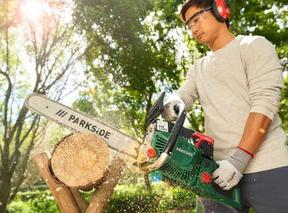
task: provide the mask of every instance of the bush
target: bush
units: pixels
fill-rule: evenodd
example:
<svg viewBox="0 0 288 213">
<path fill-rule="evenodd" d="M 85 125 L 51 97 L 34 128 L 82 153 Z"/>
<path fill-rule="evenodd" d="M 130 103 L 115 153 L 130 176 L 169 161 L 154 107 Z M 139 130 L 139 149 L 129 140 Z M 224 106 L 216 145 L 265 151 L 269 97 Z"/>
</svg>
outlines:
<svg viewBox="0 0 288 213">
<path fill-rule="evenodd" d="M 117 185 L 106 210 L 105 213 L 144 213 L 160 213 L 164 212 L 191 213 L 195 213 L 195 207 L 196 205 L 195 196 L 192 192 L 184 190 L 179 187 L 168 187 L 162 182 L 157 183 L 152 183 L 152 190 L 150 191 L 145 188 L 144 184 L 124 185 Z M 48 190 L 40 191 L 41 190 L 19 192 L 16 199 L 9 204 L 7 209 L 7 213 L 61 213 L 50 191 Z M 82 192 L 84 198 L 88 201 L 92 193 L 93 192 Z M 249 213 L 255 213 L 254 209 L 250 209 Z"/>
<path fill-rule="evenodd" d="M 61 213 L 54 199 L 54 198 L 49 190 L 42 191 L 36 190 L 37 191 L 26 192 L 22 192 L 18 193 L 16 200 L 12 201 L 8 206 L 7 209 L 7 213 Z"/>
<path fill-rule="evenodd" d="M 195 209 L 196 205 L 195 195 L 192 192 L 184 190 L 178 187 L 174 188 L 172 188 L 166 193 L 165 194 L 160 201 L 158 209 L 159 212 L 167 212 L 167 210 L 176 209 L 178 213 L 180 211 L 186 212 L 188 211 L 190 212 Z"/>
<path fill-rule="evenodd" d="M 18 199 L 14 201 L 13 201 L 8 205 L 7 209 L 7 213 L 17 213 L 24 212 L 26 213 L 31 212 L 30 204 L 26 202 L 24 202 L 19 199 Z"/>
<path fill-rule="evenodd" d="M 152 190 L 150 191 L 145 188 L 144 184 L 126 185 L 117 185 L 113 194 L 109 202 L 109 204 L 105 212 L 107 213 L 114 212 L 112 213 L 121 212 L 135 213 L 139 212 L 143 213 L 162 212 L 167 212 L 173 209 L 179 208 L 185 212 L 189 211 L 190 213 L 195 207 L 195 198 L 192 193 L 180 188 L 168 187 L 162 182 L 156 184 L 152 184 Z M 19 192 L 16 200 L 13 201 L 8 205 L 7 212 L 10 213 L 61 213 L 50 191 L 48 190 L 43 191 L 35 190 L 37 191 L 25 192 Z M 92 193 L 83 192 L 83 196 L 88 200 Z"/>
<path fill-rule="evenodd" d="M 158 195 L 156 191 L 151 191 L 145 190 L 144 186 L 143 186 L 139 184 L 135 185 L 127 185 L 117 186 L 112 196 L 107 209 L 106 212 L 155 212 L 154 209 L 158 209 L 157 208 L 159 201 L 159 193 Z"/>
<path fill-rule="evenodd" d="M 192 193 L 182 189 L 178 187 L 177 188 L 171 187 L 168 188 L 163 182 L 160 183 L 152 184 L 152 191 L 146 190 L 144 184 L 128 185 L 123 185 L 117 186 L 114 193 L 111 198 L 109 205 L 106 212 L 143 212 L 147 213 L 156 212 L 167 212 L 177 208 L 179 208 L 186 211 L 190 209 L 190 213 L 195 207 L 195 197 Z M 189 203 L 189 205 L 186 204 Z"/>
</svg>

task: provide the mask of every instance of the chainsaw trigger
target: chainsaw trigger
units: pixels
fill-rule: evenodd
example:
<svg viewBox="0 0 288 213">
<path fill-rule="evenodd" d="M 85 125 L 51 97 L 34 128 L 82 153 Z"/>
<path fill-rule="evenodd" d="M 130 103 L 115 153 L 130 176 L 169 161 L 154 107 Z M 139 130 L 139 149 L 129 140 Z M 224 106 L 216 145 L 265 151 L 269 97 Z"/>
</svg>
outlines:
<svg viewBox="0 0 288 213">
<path fill-rule="evenodd" d="M 194 144 L 196 148 L 201 149 L 204 151 L 204 156 L 208 157 L 209 159 L 213 159 L 213 152 L 214 140 L 208 136 L 200 133 L 199 132 L 195 132 L 192 136 L 193 140 L 194 140 Z"/>
<path fill-rule="evenodd" d="M 214 140 L 210 137 L 201 133 L 197 132 L 195 132 L 192 136 L 193 139 L 195 143 L 195 147 L 198 148 L 199 148 L 200 144 L 205 141 L 206 142 L 210 143 L 213 147 L 214 145 Z"/>
</svg>

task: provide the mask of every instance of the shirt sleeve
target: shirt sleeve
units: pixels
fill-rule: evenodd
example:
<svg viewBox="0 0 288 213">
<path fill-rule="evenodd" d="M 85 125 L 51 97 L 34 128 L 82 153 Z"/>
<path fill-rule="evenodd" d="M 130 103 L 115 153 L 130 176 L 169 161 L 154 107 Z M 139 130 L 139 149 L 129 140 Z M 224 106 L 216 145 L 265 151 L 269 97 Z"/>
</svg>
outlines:
<svg viewBox="0 0 288 213">
<path fill-rule="evenodd" d="M 256 39 L 249 43 L 247 46 L 248 47 L 245 56 L 245 62 L 248 82 L 249 96 L 251 107 L 250 112 L 254 112 L 263 114 L 269 118 L 269 119 L 273 120 L 274 116 L 278 111 L 281 98 L 281 92 L 284 87 L 284 82 L 283 75 L 282 71 L 283 69 L 280 63 L 278 56 L 274 47 L 270 42 L 263 37 L 256 37 Z"/>
<path fill-rule="evenodd" d="M 183 101 L 187 109 L 193 108 L 192 107 L 197 98 L 199 98 L 196 84 L 196 80 L 195 63 L 189 70 L 187 74 L 185 82 L 181 85 L 181 87 L 175 92 Z"/>
</svg>

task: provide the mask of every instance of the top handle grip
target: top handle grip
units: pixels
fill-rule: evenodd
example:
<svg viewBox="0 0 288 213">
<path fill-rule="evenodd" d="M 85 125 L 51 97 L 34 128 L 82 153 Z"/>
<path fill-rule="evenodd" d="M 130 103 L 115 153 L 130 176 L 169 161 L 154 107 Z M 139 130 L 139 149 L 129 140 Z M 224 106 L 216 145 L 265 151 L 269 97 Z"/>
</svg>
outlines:
<svg viewBox="0 0 288 213">
<path fill-rule="evenodd" d="M 175 145 L 180 132 L 183 126 L 186 116 L 186 109 L 184 104 L 179 104 L 174 107 L 174 109 L 176 114 L 178 114 L 175 124 L 172 129 L 169 137 L 165 147 L 163 150 L 163 153 L 170 155 Z"/>
<path fill-rule="evenodd" d="M 151 108 L 148 113 L 147 117 L 147 121 L 148 125 L 152 123 L 156 118 L 164 112 L 164 102 L 165 92 L 162 92 L 162 94 L 160 96 Z"/>
</svg>

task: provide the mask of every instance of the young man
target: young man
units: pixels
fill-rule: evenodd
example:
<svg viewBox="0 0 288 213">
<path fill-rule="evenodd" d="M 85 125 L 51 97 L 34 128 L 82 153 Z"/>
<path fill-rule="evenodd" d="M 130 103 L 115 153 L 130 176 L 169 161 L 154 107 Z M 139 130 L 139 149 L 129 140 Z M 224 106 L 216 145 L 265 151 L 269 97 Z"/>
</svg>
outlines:
<svg viewBox="0 0 288 213">
<path fill-rule="evenodd" d="M 227 191 L 238 184 L 240 188 L 243 208 L 237 212 L 248 212 L 250 207 L 261 213 L 277 213 L 288 212 L 288 151 L 286 134 L 281 127 L 281 121 L 277 113 L 281 96 L 280 95 L 284 85 L 282 70 L 276 51 L 272 44 L 263 37 L 257 36 L 235 36 L 228 30 L 229 5 L 225 0 L 189 0 L 182 6 L 181 17 L 191 32 L 193 37 L 200 43 L 210 47 L 211 53 L 195 62 L 189 71 L 185 82 L 177 91 L 166 100 L 164 116 L 167 120 L 174 120 L 177 116 L 173 109 L 176 103 L 184 103 L 187 109 L 191 108 L 196 99 L 200 98 L 205 114 L 205 122 L 206 134 L 214 139 L 214 157 L 220 167 L 211 174 L 215 183 Z M 203 204 L 206 212 L 232 212 L 226 206 L 203 199 Z"/>
</svg>

